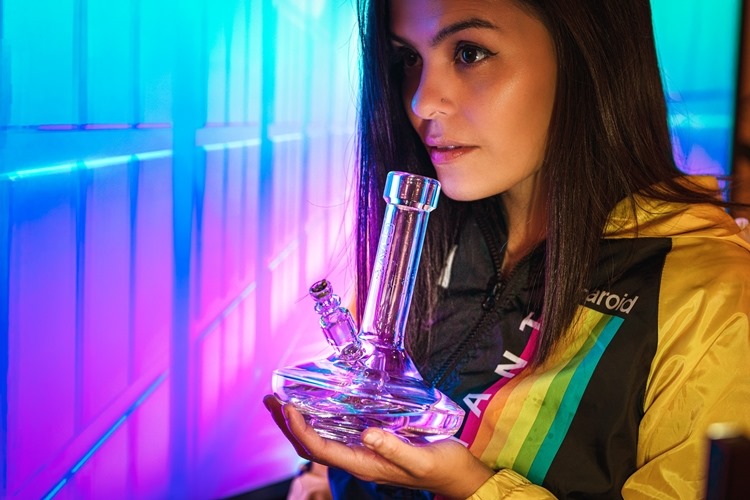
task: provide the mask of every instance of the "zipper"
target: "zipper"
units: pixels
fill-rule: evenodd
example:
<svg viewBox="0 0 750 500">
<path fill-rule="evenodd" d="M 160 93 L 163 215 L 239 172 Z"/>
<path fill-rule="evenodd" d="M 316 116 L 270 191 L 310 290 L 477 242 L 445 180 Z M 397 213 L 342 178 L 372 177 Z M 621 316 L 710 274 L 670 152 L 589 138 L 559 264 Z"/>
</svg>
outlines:
<svg viewBox="0 0 750 500">
<path fill-rule="evenodd" d="M 490 280 L 488 284 L 485 297 L 481 305 L 483 311 L 482 315 L 472 330 L 462 339 L 443 365 L 438 371 L 432 383 L 433 387 L 439 387 L 445 380 L 447 376 L 456 366 L 470 343 L 489 325 L 494 309 L 518 267 L 516 265 L 506 280 L 502 275 L 503 254 L 507 241 L 499 249 L 489 229 L 481 217 L 474 217 L 490 253 L 495 274 Z"/>
</svg>

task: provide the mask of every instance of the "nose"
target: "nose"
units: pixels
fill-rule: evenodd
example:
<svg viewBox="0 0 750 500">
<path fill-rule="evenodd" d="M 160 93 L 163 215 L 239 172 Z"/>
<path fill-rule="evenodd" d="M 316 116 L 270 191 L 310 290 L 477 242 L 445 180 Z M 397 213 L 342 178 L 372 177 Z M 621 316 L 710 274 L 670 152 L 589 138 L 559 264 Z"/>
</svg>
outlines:
<svg viewBox="0 0 750 500">
<path fill-rule="evenodd" d="M 410 103 L 412 112 L 418 117 L 425 120 L 434 118 L 440 115 L 447 115 L 451 107 L 451 101 L 448 97 L 447 75 L 434 68 L 429 68 L 428 65 L 424 65 L 421 72 L 419 81 L 413 94 Z"/>
</svg>

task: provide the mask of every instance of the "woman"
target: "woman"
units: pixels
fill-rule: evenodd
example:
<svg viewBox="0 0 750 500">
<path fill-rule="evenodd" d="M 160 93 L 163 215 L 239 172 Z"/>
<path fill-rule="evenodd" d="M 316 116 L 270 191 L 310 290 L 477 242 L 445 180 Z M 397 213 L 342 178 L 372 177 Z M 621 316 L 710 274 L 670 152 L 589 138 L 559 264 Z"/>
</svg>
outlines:
<svg viewBox="0 0 750 500">
<path fill-rule="evenodd" d="M 362 434 L 364 447 L 349 447 L 319 438 L 295 410 L 266 397 L 266 404 L 300 455 L 348 472 L 331 471 L 336 491 L 399 496 L 404 491 L 360 483 L 351 477 L 454 497 L 494 498 L 597 497 L 698 497 L 704 492 L 705 430 L 712 423 L 738 419 L 750 428 L 750 248 L 718 201 L 715 181 L 682 177 L 674 164 L 647 0 L 373 0 L 360 5 L 363 58 L 360 134 L 358 297 L 361 312 L 383 210 L 380 198 L 387 170 L 408 170 L 440 179 L 445 196 L 431 218 L 408 328 L 409 348 L 425 379 L 463 405 L 468 414 L 458 438 L 417 448 L 377 428 Z"/>
</svg>

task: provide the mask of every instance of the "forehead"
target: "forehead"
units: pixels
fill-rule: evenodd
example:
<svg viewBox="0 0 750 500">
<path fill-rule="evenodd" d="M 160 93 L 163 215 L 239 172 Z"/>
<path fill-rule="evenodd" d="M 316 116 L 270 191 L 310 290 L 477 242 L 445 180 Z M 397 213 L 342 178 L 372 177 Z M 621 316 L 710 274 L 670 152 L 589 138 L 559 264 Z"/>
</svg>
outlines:
<svg viewBox="0 0 750 500">
<path fill-rule="evenodd" d="M 528 17 L 529 13 L 527 9 L 521 9 L 515 0 L 390 0 L 390 28 L 394 33 L 414 36 L 436 32 L 445 25 L 471 18 L 486 19 L 499 28 L 512 26 L 519 16 Z"/>
</svg>

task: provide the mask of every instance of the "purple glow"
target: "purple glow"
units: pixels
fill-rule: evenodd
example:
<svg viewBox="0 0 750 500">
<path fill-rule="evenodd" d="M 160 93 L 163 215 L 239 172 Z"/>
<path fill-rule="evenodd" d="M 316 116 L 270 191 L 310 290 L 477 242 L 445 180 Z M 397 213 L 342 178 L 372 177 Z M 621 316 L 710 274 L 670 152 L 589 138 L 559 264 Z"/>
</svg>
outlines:
<svg viewBox="0 0 750 500">
<path fill-rule="evenodd" d="M 139 123 L 135 125 L 136 130 L 137 129 L 160 129 L 171 128 L 173 124 L 169 123 Z"/>
<path fill-rule="evenodd" d="M 20 127 L 8 126 L 0 126 L 0 130 L 24 129 L 42 131 L 63 131 L 86 130 L 117 130 L 140 129 L 165 129 L 172 128 L 172 123 L 164 122 L 166 123 L 138 123 L 134 124 L 128 123 L 99 123 L 77 124 L 46 124 L 31 126 Z M 230 124 L 214 124 L 214 126 L 221 127 L 230 126 Z M 231 124 L 239 126 L 246 126 L 246 124 Z"/>
<path fill-rule="evenodd" d="M 118 208 L 128 204 L 127 169 L 123 166 L 93 171 L 91 188 L 88 194 L 85 225 L 87 232 L 83 246 L 83 314 L 81 356 L 82 382 L 86 387 L 86 394 L 82 399 L 81 419 L 84 426 L 97 417 L 118 394 L 127 388 L 129 381 L 129 368 L 128 357 L 121 355 L 129 350 L 129 313 L 130 301 L 128 290 L 130 271 L 130 236 L 128 214 Z M 99 384 L 86 384 L 86 380 L 98 380 Z"/>
<path fill-rule="evenodd" d="M 14 409 L 8 416 L 8 449 L 12 452 L 7 461 L 9 491 L 14 492 L 33 480 L 47 464 L 51 457 L 56 456 L 75 436 L 76 416 L 71 403 L 75 397 L 76 367 L 76 328 L 75 324 L 76 280 L 75 256 L 76 242 L 73 209 L 65 193 L 67 186 L 52 182 L 17 183 L 15 211 L 26 214 L 23 220 L 17 220 L 11 245 L 10 288 L 9 331 L 15 333 L 9 336 L 9 407 Z M 54 425 L 50 425 L 48 408 L 58 408 L 54 415 Z M 58 243 L 54 248 L 45 243 L 51 237 Z M 34 200 L 40 199 L 50 200 L 44 207 Z"/>
<path fill-rule="evenodd" d="M 34 128 L 40 131 L 62 131 L 77 130 L 81 128 L 80 125 L 64 124 L 49 124 L 47 125 L 39 125 Z"/>
<path fill-rule="evenodd" d="M 82 130 L 115 130 L 130 129 L 135 127 L 131 124 L 107 124 L 98 123 L 94 124 L 87 124 L 82 126 Z"/>
</svg>

